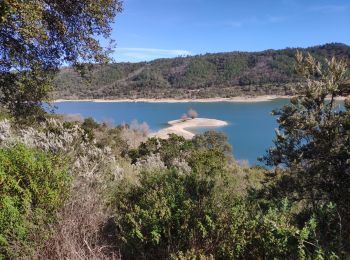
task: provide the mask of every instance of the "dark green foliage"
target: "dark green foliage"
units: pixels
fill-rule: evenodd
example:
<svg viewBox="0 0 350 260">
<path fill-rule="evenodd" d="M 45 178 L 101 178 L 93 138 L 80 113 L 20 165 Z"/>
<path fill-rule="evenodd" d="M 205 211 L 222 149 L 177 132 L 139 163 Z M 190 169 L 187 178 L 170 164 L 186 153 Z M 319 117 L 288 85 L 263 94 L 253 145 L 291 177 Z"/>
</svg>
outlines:
<svg viewBox="0 0 350 260">
<path fill-rule="evenodd" d="M 303 86 L 303 94 L 291 100 L 291 104 L 275 112 L 278 117 L 279 129 L 275 141 L 275 147 L 271 149 L 265 159 L 269 165 L 279 167 L 273 175 L 273 182 L 268 190 L 270 197 L 288 197 L 294 201 L 298 201 L 309 215 L 324 210 L 325 205 L 333 205 L 333 220 L 328 223 L 334 223 L 333 228 L 327 227 L 327 221 L 323 217 L 320 234 L 320 243 L 325 247 L 331 247 L 333 251 L 339 255 L 348 255 L 350 251 L 350 228 L 350 167 L 349 163 L 350 153 L 350 120 L 349 103 L 346 99 L 344 111 L 337 108 L 334 100 L 343 90 L 339 89 L 339 85 L 343 82 L 346 69 L 346 62 L 333 59 L 328 61 L 324 67 L 310 55 L 304 57 L 300 52 L 297 56 L 298 71 L 307 78 L 307 85 Z M 331 100 L 326 100 L 327 95 Z"/>
<path fill-rule="evenodd" d="M 17 73 L 1 73 L 0 78 L 0 104 L 6 104 L 5 106 L 12 114 L 16 119 L 24 119 L 28 122 L 33 120 L 32 116 L 34 115 L 39 118 L 43 118 L 44 110 L 41 106 L 47 97 L 47 93 L 52 90 L 51 81 L 51 72 L 47 71 L 43 72 L 34 68 L 32 71 L 28 71 Z"/>
<path fill-rule="evenodd" d="M 199 59 L 197 60 L 193 60 L 189 65 L 183 77 L 178 78 L 178 80 L 174 82 L 175 86 L 180 87 L 185 87 L 194 88 L 195 86 L 202 85 L 206 84 L 208 80 L 216 76 L 216 68 L 215 64 L 214 64 L 209 61 L 203 59 Z"/>
<path fill-rule="evenodd" d="M 135 163 L 137 160 L 142 159 L 153 154 L 159 154 L 162 160 L 167 167 L 171 167 L 173 164 L 175 159 L 187 159 L 191 152 L 193 147 L 192 142 L 187 140 L 181 136 L 178 136 L 174 134 L 171 134 L 168 139 L 151 138 L 147 140 L 147 142 L 141 144 L 138 149 L 131 150 L 129 153 L 130 158 L 132 159 L 132 163 Z"/>
<path fill-rule="evenodd" d="M 217 161 L 221 169 L 223 168 L 228 158 L 231 158 L 231 147 L 225 134 L 209 131 L 202 134 L 197 135 L 191 140 L 187 140 L 184 138 L 171 133 L 168 139 L 149 138 L 146 142 L 141 144 L 138 149 L 131 150 L 129 153 L 130 158 L 132 159 L 132 163 L 136 163 L 137 161 L 153 154 L 159 154 L 161 159 L 167 167 L 171 167 L 175 160 L 183 160 L 195 164 L 200 162 L 196 160 L 197 156 L 204 160 L 207 155 L 211 158 L 217 157 Z M 209 164 L 208 166 L 207 170 L 210 170 Z"/>
<path fill-rule="evenodd" d="M 237 55 L 235 56 L 229 57 L 226 59 L 222 61 L 219 62 L 221 70 L 220 68 L 221 77 L 223 82 L 228 81 L 232 83 L 233 83 L 234 79 L 236 79 L 244 73 L 248 68 L 252 68 L 255 66 L 256 62 L 256 57 L 253 56 L 255 55 Z M 248 64 L 248 60 L 251 60 L 250 64 Z M 234 83 L 237 84 L 237 81 Z"/>
<path fill-rule="evenodd" d="M 171 167 L 175 159 L 187 159 L 190 155 L 193 149 L 193 145 L 191 141 L 189 141 L 182 137 L 174 134 L 171 134 L 168 139 L 164 139 L 152 138 L 148 139 L 147 142 L 141 144 L 139 148 L 135 150 L 132 150 L 128 153 L 131 159 L 134 164 L 138 159 L 141 159 L 152 154 L 159 154 L 162 160 L 166 166 Z"/>
<path fill-rule="evenodd" d="M 40 236 L 43 243 L 49 234 L 47 231 L 48 225 L 55 221 L 56 212 L 60 207 L 68 194 L 70 179 L 64 167 L 64 163 L 60 158 L 52 156 L 46 153 L 38 151 L 28 148 L 23 145 L 19 145 L 12 148 L 4 148 L 0 149 L 0 258 L 30 257 L 30 254 L 38 250 L 40 245 L 31 244 L 35 236 Z"/>
<path fill-rule="evenodd" d="M 121 3 L 117 0 L 105 0 L 95 1 L 91 0 L 77 1 L 64 0 L 60 1 L 52 0 L 23 1 L 17 0 L 3 0 L 0 4 L 0 104 L 10 110 L 15 116 L 24 118 L 29 115 L 43 112 L 40 108 L 41 103 L 48 100 L 50 91 L 52 87 L 51 81 L 54 72 L 64 63 L 76 66 L 82 74 L 88 66 L 82 65 L 81 62 L 92 63 L 104 63 L 108 61 L 109 50 L 102 47 L 95 37 L 100 36 L 108 39 L 111 29 L 110 24 L 117 13 L 121 11 Z"/>
<path fill-rule="evenodd" d="M 193 138 L 193 143 L 195 148 L 201 150 L 216 150 L 228 156 L 232 156 L 232 148 L 228 141 L 228 140 L 227 136 L 223 133 L 214 131 L 208 131 L 204 133 L 197 135 Z"/>
<path fill-rule="evenodd" d="M 293 258 L 317 255 L 315 247 L 309 251 L 305 250 L 306 240 L 312 241 L 316 223 L 312 218 L 301 228 L 293 225 L 290 207 L 286 201 L 282 204 L 263 209 L 256 203 L 246 201 L 231 193 L 229 188 L 233 180 L 221 171 L 221 175 L 213 175 L 211 171 L 203 172 L 198 169 L 194 172 L 185 174 L 174 170 L 159 172 L 145 172 L 140 175 L 139 184 L 135 185 L 124 182 L 118 186 L 111 205 L 115 210 L 115 225 L 116 243 L 120 248 L 122 257 L 126 259 L 142 258 L 147 259 L 168 259 L 172 257 L 182 259 L 205 257 L 212 257 L 220 259 L 255 258 Z M 199 161 L 207 160 L 199 157 Z"/>
<path fill-rule="evenodd" d="M 189 165 L 193 171 L 193 172 L 208 175 L 217 175 L 224 174 L 225 172 L 225 168 L 227 164 L 227 160 L 224 154 L 221 152 L 217 150 L 204 150 L 200 151 L 196 150 L 191 153 L 191 155 L 188 160 Z"/>
<path fill-rule="evenodd" d="M 90 141 L 91 140 L 94 138 L 94 129 L 100 128 L 99 127 L 99 125 L 93 118 L 89 117 L 90 118 L 86 118 L 82 124 L 81 127 L 85 132 L 85 133 Z"/>
<path fill-rule="evenodd" d="M 97 65 L 92 73 L 92 82 L 88 85 L 79 79 L 77 74 L 68 68 L 61 71 L 55 81 L 57 88 L 56 97 L 61 98 L 194 98 L 229 97 L 243 95 L 252 95 L 275 94 L 288 95 L 293 94 L 293 87 L 303 79 L 294 70 L 294 57 L 297 49 L 289 49 L 249 53 L 243 52 L 219 53 L 169 59 L 162 59 L 149 62 L 131 63 L 121 63 L 109 65 Z M 333 56 L 350 60 L 350 49 L 348 45 L 335 43 L 298 50 L 310 52 L 316 56 L 319 61 L 324 62 L 324 58 L 329 58 Z"/>
</svg>

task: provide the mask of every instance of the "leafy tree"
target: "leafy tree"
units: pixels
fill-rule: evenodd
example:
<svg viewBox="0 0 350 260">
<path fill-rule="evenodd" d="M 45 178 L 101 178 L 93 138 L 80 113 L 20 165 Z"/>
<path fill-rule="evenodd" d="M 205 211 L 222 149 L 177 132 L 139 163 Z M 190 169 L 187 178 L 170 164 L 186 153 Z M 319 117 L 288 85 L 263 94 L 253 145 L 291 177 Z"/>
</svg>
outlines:
<svg viewBox="0 0 350 260">
<path fill-rule="evenodd" d="M 85 132 L 85 133 L 90 141 L 94 138 L 94 129 L 95 129 L 99 128 L 99 124 L 91 117 L 87 118 L 86 118 L 82 124 L 81 127 Z"/>
<path fill-rule="evenodd" d="M 209 150 L 217 150 L 224 154 L 228 156 L 232 156 L 232 148 L 228 141 L 228 140 L 227 136 L 223 133 L 214 131 L 206 131 L 205 133 L 196 135 L 193 139 L 192 141 L 196 149 Z"/>
<path fill-rule="evenodd" d="M 117 13 L 121 11 L 121 2 L 117 0 L 87 0 L 81 1 L 59 0 L 40 0 L 34 1 L 6 0 L 0 2 L 0 103 L 12 111 L 15 116 L 24 116 L 39 113 L 41 102 L 48 100 L 52 76 L 59 66 L 65 64 L 74 65 L 84 73 L 82 62 L 92 63 L 97 62 L 106 62 L 109 49 L 103 48 L 95 36 L 109 37 L 111 29 L 110 24 Z"/>
<path fill-rule="evenodd" d="M 129 153 L 130 158 L 132 159 L 132 163 L 136 163 L 138 159 L 142 159 L 153 154 L 159 154 L 162 160 L 167 167 L 172 167 L 174 160 L 179 159 L 187 159 L 190 155 L 193 149 L 193 145 L 191 141 L 185 139 L 184 137 L 175 135 L 176 134 L 170 134 L 168 139 L 150 138 L 145 142 L 140 145 L 138 149 L 131 150 Z"/>
<path fill-rule="evenodd" d="M 292 99 L 290 104 L 275 112 L 278 117 L 279 129 L 274 143 L 275 147 L 271 148 L 265 158 L 268 165 L 277 167 L 274 176 L 275 182 L 272 195 L 287 196 L 296 201 L 302 201 L 311 214 L 318 211 L 322 206 L 332 203 L 336 205 L 335 209 L 338 217 L 337 225 L 340 229 L 338 233 L 338 241 L 337 246 L 332 248 L 337 252 L 350 252 L 350 246 L 348 242 L 350 238 L 350 199 L 350 159 L 350 103 L 346 99 L 344 109 L 340 108 L 334 99 L 343 92 L 338 86 L 343 82 L 347 64 L 342 60 L 333 59 L 327 60 L 324 67 L 309 54 L 305 57 L 299 52 L 296 57 L 298 72 L 306 78 L 305 84 L 301 84 L 300 95 Z M 320 232 L 321 237 L 325 238 L 328 234 Z M 327 240 L 323 238 L 324 245 L 329 245 Z"/>
</svg>

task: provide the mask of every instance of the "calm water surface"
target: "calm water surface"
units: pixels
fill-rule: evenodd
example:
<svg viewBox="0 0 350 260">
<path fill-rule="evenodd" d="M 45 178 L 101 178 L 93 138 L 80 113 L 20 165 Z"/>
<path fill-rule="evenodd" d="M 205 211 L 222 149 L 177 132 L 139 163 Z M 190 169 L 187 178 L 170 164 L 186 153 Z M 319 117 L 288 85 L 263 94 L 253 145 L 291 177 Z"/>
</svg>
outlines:
<svg viewBox="0 0 350 260">
<path fill-rule="evenodd" d="M 274 130 L 277 126 L 276 119 L 271 115 L 271 111 L 288 103 L 287 99 L 278 99 L 268 102 L 246 103 L 233 103 L 225 102 L 203 103 L 150 103 L 136 102 L 108 103 L 86 102 L 66 102 L 54 103 L 57 108 L 56 113 L 73 114 L 79 114 L 85 117 L 92 117 L 99 122 L 104 121 L 110 121 L 116 124 L 126 123 L 130 123 L 134 120 L 148 123 L 152 131 L 156 131 L 167 126 L 167 121 L 179 118 L 191 108 L 195 109 L 199 113 L 199 117 L 203 117 L 224 120 L 228 122 L 228 126 L 217 128 L 215 130 L 224 132 L 228 137 L 230 142 L 233 147 L 233 152 L 236 159 L 241 160 L 248 160 L 251 165 L 258 164 L 257 158 L 264 155 L 267 148 L 271 147 L 274 136 Z M 197 133 L 208 129 L 197 129 Z"/>
</svg>

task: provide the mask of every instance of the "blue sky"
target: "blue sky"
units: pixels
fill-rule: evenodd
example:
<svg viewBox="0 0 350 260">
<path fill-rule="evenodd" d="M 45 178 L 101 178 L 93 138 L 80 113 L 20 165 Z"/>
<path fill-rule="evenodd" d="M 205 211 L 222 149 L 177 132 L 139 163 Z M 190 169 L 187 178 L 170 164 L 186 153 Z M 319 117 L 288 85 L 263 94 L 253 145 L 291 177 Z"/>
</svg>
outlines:
<svg viewBox="0 0 350 260">
<path fill-rule="evenodd" d="M 132 62 L 187 55 L 232 51 L 258 51 L 268 49 L 279 49 L 287 47 L 305 47 L 332 42 L 341 42 L 350 45 L 350 0 L 214 0 L 124 0 L 124 12 L 118 15 L 113 26 L 112 38 L 116 40 L 117 48 L 113 55 L 116 61 L 128 61 Z"/>
</svg>

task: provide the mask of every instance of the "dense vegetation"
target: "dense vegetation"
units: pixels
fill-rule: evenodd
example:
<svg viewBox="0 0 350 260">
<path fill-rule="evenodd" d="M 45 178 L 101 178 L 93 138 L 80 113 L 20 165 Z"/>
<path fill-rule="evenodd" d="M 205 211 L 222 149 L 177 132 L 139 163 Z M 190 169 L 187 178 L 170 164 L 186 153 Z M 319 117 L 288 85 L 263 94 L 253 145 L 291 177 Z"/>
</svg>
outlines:
<svg viewBox="0 0 350 260">
<path fill-rule="evenodd" d="M 302 80 L 296 72 L 294 59 L 297 49 L 289 48 L 282 50 L 269 50 L 261 52 L 239 52 L 208 54 L 190 57 L 181 57 L 170 59 L 162 59 L 149 62 L 131 63 L 117 63 L 105 65 L 96 65 L 93 70 L 88 80 L 82 78 L 71 68 L 63 68 L 55 79 L 56 90 L 54 98 L 76 99 L 81 98 L 191 98 L 226 97 L 252 95 L 275 94 L 289 95 L 295 93 L 293 89 L 297 83 Z M 299 49 L 305 52 L 309 52 L 319 61 L 324 63 L 324 59 L 333 57 L 340 58 L 350 61 L 350 46 L 335 43 L 303 49 Z M 347 72 L 350 76 L 349 66 Z"/>
</svg>

